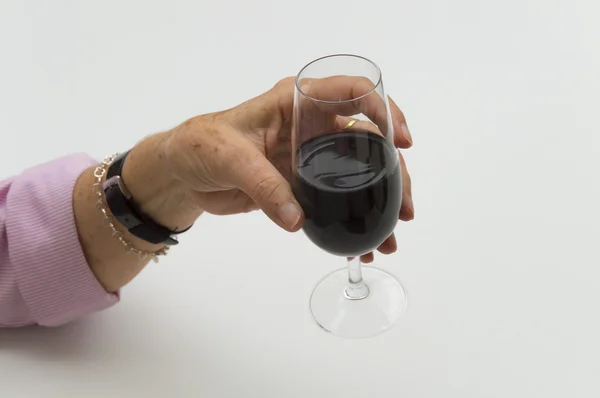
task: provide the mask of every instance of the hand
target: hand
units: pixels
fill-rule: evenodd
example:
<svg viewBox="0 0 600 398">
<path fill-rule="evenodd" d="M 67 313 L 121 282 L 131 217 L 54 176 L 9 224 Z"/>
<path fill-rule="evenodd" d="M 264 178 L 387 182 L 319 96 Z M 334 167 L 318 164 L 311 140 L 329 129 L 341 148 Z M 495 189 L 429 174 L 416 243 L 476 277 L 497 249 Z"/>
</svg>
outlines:
<svg viewBox="0 0 600 398">
<path fill-rule="evenodd" d="M 291 124 L 295 83 L 293 78 L 286 78 L 277 83 L 271 90 L 236 107 L 225 111 L 195 117 L 178 126 L 164 136 L 158 149 L 175 181 L 180 183 L 176 191 L 186 204 L 178 206 L 196 210 L 196 215 L 201 210 L 220 215 L 241 213 L 261 209 L 278 225 L 287 231 L 296 231 L 302 227 L 303 213 L 292 192 L 290 184 L 291 172 Z M 395 134 L 394 139 L 397 148 L 409 148 L 412 144 L 404 116 L 395 103 L 390 98 L 390 104 Z M 404 192 L 399 216 L 400 220 L 409 221 L 415 216 L 411 195 L 411 184 L 404 160 L 400 153 Z M 388 255 L 397 249 L 396 241 L 393 234 L 377 250 Z M 373 261 L 373 253 L 361 257 L 363 262 Z M 348 85 L 349 95 L 356 95 L 351 92 L 358 85 L 340 82 Z M 349 110 L 349 116 L 357 111 Z"/>
</svg>

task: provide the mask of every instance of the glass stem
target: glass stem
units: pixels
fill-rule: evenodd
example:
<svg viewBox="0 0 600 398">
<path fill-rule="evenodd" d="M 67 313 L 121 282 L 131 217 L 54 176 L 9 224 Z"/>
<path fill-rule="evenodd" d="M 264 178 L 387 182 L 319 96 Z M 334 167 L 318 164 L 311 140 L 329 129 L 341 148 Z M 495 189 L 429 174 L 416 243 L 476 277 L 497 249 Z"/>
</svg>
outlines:
<svg viewBox="0 0 600 398">
<path fill-rule="evenodd" d="M 366 298 L 369 294 L 369 290 L 368 286 L 364 282 L 362 276 L 360 257 L 348 257 L 348 269 L 349 283 L 345 290 L 345 298 L 353 300 L 358 300 Z"/>
</svg>

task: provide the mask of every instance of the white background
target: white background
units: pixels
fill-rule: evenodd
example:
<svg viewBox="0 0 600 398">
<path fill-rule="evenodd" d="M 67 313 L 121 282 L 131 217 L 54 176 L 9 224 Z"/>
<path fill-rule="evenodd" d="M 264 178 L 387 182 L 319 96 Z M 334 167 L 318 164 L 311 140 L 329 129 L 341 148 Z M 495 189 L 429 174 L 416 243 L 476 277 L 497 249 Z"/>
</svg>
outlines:
<svg viewBox="0 0 600 398">
<path fill-rule="evenodd" d="M 599 203 L 600 143 L 597 114 L 600 103 L 599 2 L 555 0 L 287 1 L 268 0 L 198 1 L 36 1 L 0 0 L 0 177 L 6 177 L 39 162 L 81 150 L 99 158 L 127 148 L 148 134 L 167 129 L 194 115 L 230 107 L 270 88 L 279 78 L 294 74 L 311 59 L 334 52 L 358 53 L 376 61 L 384 72 L 385 87 L 406 113 L 416 146 L 405 154 L 413 177 L 417 220 L 398 226 L 399 254 L 378 258 L 378 264 L 401 278 L 409 293 L 409 310 L 392 331 L 368 340 L 341 340 L 328 335 L 312 323 L 307 300 L 316 281 L 344 262 L 319 251 L 301 234 L 282 233 L 261 214 L 223 218 L 204 216 L 167 260 L 151 266 L 125 290 L 119 306 L 61 329 L 0 331 L 0 396 L 5 397 L 249 397 L 272 398 L 436 397 L 600 397 Z"/>
</svg>

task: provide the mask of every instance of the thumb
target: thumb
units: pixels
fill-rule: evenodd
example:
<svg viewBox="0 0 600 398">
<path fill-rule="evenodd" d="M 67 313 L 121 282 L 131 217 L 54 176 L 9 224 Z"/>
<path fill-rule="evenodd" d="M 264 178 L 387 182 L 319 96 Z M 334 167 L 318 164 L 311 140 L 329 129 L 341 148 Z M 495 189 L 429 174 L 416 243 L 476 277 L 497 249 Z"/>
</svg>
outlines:
<svg viewBox="0 0 600 398">
<path fill-rule="evenodd" d="M 230 177 L 237 187 L 246 193 L 263 211 L 269 218 L 282 228 L 293 233 L 301 228 L 303 213 L 301 208 L 294 196 L 290 185 L 287 181 L 262 153 L 254 148 L 245 148 L 239 154 L 235 166 L 231 168 L 231 173 Z"/>
</svg>

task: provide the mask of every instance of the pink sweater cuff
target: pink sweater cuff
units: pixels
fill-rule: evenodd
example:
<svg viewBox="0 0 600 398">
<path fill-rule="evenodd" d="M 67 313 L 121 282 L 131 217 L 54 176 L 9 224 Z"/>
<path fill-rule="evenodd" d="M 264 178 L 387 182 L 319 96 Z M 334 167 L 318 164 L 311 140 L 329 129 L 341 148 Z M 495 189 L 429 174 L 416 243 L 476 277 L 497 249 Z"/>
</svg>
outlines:
<svg viewBox="0 0 600 398">
<path fill-rule="evenodd" d="M 7 212 L 6 223 L 10 261 L 15 266 L 15 275 L 18 288 L 36 323 L 46 326 L 57 326 L 89 313 L 107 308 L 118 302 L 118 295 L 107 293 L 95 278 L 88 265 L 79 242 L 73 212 L 73 192 L 76 181 L 83 171 L 97 162 L 85 155 L 73 155 L 27 170 L 13 182 L 7 200 Z"/>
</svg>

